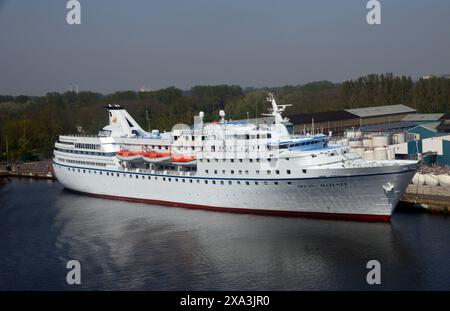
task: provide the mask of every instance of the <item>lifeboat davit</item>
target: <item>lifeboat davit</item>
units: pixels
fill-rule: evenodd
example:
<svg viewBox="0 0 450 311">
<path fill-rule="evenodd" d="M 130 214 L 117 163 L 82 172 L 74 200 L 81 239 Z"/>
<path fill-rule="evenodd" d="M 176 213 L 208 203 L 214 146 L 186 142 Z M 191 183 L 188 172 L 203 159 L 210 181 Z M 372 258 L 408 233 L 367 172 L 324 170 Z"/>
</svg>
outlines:
<svg viewBox="0 0 450 311">
<path fill-rule="evenodd" d="M 193 165 L 196 163 L 196 159 L 195 156 L 189 156 L 179 155 L 175 155 L 177 156 L 172 156 L 171 162 L 178 165 Z"/>
<path fill-rule="evenodd" d="M 131 161 L 138 160 L 142 158 L 142 154 L 137 152 L 132 152 L 127 150 L 123 150 L 116 153 L 116 157 L 121 160 L 126 161 Z"/>
<path fill-rule="evenodd" d="M 142 154 L 142 157 L 144 161 L 154 163 L 166 161 L 170 159 L 171 157 L 172 156 L 168 153 L 160 153 L 152 151 L 150 152 L 146 152 Z"/>
</svg>

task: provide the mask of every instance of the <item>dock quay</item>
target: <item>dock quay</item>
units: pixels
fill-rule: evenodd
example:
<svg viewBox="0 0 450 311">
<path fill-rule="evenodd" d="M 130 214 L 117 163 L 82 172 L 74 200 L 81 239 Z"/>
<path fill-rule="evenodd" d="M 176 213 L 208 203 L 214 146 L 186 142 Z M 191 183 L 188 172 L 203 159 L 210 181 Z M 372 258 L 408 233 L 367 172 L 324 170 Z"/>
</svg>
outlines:
<svg viewBox="0 0 450 311">
<path fill-rule="evenodd" d="M 450 187 L 442 186 L 420 185 L 410 184 L 407 189 L 403 198 L 400 203 L 403 207 L 408 208 L 413 208 L 416 210 L 420 210 L 433 213 L 447 214 L 448 216 L 450 213 Z"/>
<path fill-rule="evenodd" d="M 54 174 L 52 169 L 51 160 L 42 160 L 44 161 L 29 162 L 11 165 L 9 169 L 4 165 L 0 166 L 0 177 L 16 177 L 23 178 L 46 179 L 55 180 Z"/>
</svg>

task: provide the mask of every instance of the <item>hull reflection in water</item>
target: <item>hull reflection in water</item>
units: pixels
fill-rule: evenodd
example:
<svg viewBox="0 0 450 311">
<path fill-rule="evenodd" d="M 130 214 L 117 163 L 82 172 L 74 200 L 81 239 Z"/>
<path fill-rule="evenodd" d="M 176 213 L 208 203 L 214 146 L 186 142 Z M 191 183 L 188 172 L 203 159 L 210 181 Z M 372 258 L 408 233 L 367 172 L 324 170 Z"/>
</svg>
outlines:
<svg viewBox="0 0 450 311">
<path fill-rule="evenodd" d="M 0 187 L 0 198 L 3 205 L 0 210 L 1 250 L 0 289 L 74 289 L 65 283 L 67 261 L 73 259 L 80 260 L 82 272 L 82 284 L 75 289 L 129 290 L 369 290 L 374 288 L 366 284 L 366 262 L 372 259 L 380 260 L 382 267 L 382 284 L 376 289 L 450 289 L 448 277 L 449 263 L 445 256 L 450 250 L 449 244 L 436 238 L 450 234 L 449 219 L 441 217 L 431 217 L 425 214 L 393 214 L 392 224 L 333 221 L 299 218 L 265 217 L 251 215 L 209 212 L 93 198 L 68 192 L 57 183 L 33 182 L 17 180 Z"/>
</svg>

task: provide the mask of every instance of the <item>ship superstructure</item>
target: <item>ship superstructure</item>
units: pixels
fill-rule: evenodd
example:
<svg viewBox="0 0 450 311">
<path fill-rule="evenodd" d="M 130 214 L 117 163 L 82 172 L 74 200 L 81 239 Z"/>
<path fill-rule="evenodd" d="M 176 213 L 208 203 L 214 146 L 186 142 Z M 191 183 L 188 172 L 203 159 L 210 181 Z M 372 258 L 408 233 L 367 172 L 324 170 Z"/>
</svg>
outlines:
<svg viewBox="0 0 450 311">
<path fill-rule="evenodd" d="M 347 147 L 329 144 L 324 134 L 290 135 L 285 125 L 288 120 L 281 115 L 287 106 L 277 104 L 271 93 L 266 100 L 272 105 L 268 115 L 273 117 L 273 123 L 258 124 L 227 121 L 222 110 L 219 122 L 205 123 L 202 111 L 196 118 L 193 126 L 176 125 L 171 132 L 144 131 L 134 119 L 119 104 L 106 107 L 110 122 L 95 137 L 68 135 L 60 135 L 55 145 L 53 166 L 57 179 L 68 189 L 102 197 L 159 204 L 226 211 L 336 218 L 353 218 L 365 220 L 388 220 L 416 171 L 417 161 L 400 160 L 382 161 L 365 161 Z"/>
</svg>

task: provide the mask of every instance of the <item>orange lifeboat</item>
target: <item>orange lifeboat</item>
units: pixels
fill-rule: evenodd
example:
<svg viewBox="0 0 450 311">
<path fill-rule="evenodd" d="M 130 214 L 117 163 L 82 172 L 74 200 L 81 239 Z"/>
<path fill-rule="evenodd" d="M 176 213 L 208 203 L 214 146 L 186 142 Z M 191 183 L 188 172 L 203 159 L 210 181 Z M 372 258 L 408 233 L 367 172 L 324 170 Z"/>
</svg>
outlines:
<svg viewBox="0 0 450 311">
<path fill-rule="evenodd" d="M 146 152 L 142 153 L 142 158 L 143 156 L 144 161 L 151 162 L 160 162 L 165 161 L 170 159 L 171 157 L 169 153 L 161 153 L 153 151 L 149 151 L 151 152 Z"/>
<path fill-rule="evenodd" d="M 141 158 L 141 153 L 137 152 L 134 152 L 126 150 L 122 150 L 118 152 L 116 152 L 116 157 L 120 159 L 120 160 L 129 161 L 136 160 Z"/>
<path fill-rule="evenodd" d="M 184 165 L 194 164 L 196 161 L 196 160 L 195 156 L 194 156 L 176 155 L 174 156 L 172 156 L 172 163 Z"/>
</svg>

